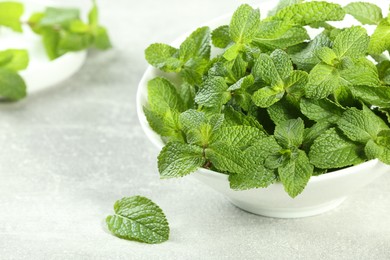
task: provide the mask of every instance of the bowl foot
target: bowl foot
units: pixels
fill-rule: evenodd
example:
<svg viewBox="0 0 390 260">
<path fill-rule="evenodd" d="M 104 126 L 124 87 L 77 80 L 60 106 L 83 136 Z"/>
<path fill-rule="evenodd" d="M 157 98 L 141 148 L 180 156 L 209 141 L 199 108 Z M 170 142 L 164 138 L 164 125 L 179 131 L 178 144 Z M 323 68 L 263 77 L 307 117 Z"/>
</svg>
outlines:
<svg viewBox="0 0 390 260">
<path fill-rule="evenodd" d="M 339 199 L 331 201 L 318 205 L 306 207 L 288 208 L 264 207 L 237 200 L 230 200 L 234 205 L 248 212 L 259 215 L 268 217 L 279 218 L 300 218 L 313 216 L 321 214 L 331 210 L 339 206 L 347 197 L 344 197 Z"/>
</svg>

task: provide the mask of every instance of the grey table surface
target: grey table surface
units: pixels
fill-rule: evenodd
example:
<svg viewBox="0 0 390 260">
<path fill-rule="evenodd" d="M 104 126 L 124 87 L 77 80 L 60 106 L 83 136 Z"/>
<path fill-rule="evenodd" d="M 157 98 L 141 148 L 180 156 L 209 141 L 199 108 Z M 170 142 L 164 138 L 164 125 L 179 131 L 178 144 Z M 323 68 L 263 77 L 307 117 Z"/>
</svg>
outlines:
<svg viewBox="0 0 390 260">
<path fill-rule="evenodd" d="M 135 106 L 135 99 L 137 84 L 147 66 L 142 51 L 152 42 L 170 42 L 180 35 L 217 16 L 234 11 L 241 1 L 225 0 L 167 0 L 163 1 L 151 0 L 101 0 L 102 19 L 109 29 L 115 48 L 105 53 L 90 52 L 86 63 L 80 71 L 70 79 L 48 90 L 33 94 L 19 103 L 0 103 L 0 259 L 390 259 L 390 173 L 354 194 L 337 209 L 319 216 L 301 219 L 275 219 L 262 217 L 247 213 L 233 206 L 221 195 L 189 177 L 176 180 L 159 180 L 155 159 L 158 152 L 145 136 L 138 122 Z M 117 199 L 137 194 L 148 196 L 163 208 L 170 222 L 171 234 L 169 242 L 157 245 L 148 245 L 119 239 L 106 232 L 103 219 L 113 211 L 112 206 Z M 249 0 L 250 5 L 258 2 Z"/>
</svg>

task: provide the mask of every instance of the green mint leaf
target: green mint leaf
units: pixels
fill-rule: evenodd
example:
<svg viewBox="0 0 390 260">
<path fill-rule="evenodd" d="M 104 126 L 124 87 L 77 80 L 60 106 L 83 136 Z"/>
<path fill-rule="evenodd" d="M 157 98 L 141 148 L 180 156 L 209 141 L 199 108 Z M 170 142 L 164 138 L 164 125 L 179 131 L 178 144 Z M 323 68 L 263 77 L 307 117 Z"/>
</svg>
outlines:
<svg viewBox="0 0 390 260">
<path fill-rule="evenodd" d="M 345 57 L 358 58 L 366 55 L 370 39 L 365 29 L 359 26 L 353 26 L 353 27 L 345 29 L 337 35 L 334 41 L 333 48 L 334 51 L 339 58 Z"/>
<path fill-rule="evenodd" d="M 179 121 L 185 131 L 191 130 L 192 129 L 199 128 L 202 124 L 206 124 L 208 121 L 205 113 L 192 109 L 190 109 L 180 114 Z"/>
<path fill-rule="evenodd" d="M 223 57 L 228 61 L 231 61 L 235 59 L 239 54 L 243 47 L 241 44 L 234 44 L 232 45 L 226 49 L 227 50 L 223 53 Z"/>
<path fill-rule="evenodd" d="M 381 161 L 386 164 L 390 164 L 390 150 L 389 145 L 385 146 L 378 144 L 373 140 L 369 140 L 365 147 L 365 152 L 368 158 L 370 159 L 374 159 L 378 158 Z"/>
<path fill-rule="evenodd" d="M 12 2 L 1 2 L 0 5 L 0 26 L 4 26 L 8 27 L 17 32 L 22 32 L 21 17 L 24 11 L 24 7 L 22 3 Z"/>
<path fill-rule="evenodd" d="M 286 192 L 293 198 L 299 195 L 303 191 L 307 184 L 311 176 L 312 176 L 314 167 L 310 163 L 308 158 L 304 151 L 298 150 L 298 154 L 296 158 L 290 160 L 287 164 L 280 167 L 278 169 L 279 176 L 282 183 Z"/>
<path fill-rule="evenodd" d="M 263 20 L 260 24 L 258 32 L 253 40 L 254 44 L 262 48 L 277 49 L 282 49 L 299 44 L 310 38 L 305 28 L 301 27 L 296 27 L 292 25 L 288 20 Z"/>
<path fill-rule="evenodd" d="M 92 27 L 97 27 L 99 23 L 99 11 L 95 0 L 92 1 L 93 5 L 91 9 L 88 14 L 88 22 L 91 26 Z"/>
<path fill-rule="evenodd" d="M 379 77 L 381 81 L 387 85 L 390 85 L 390 60 L 384 59 L 386 60 L 381 61 L 376 65 L 378 72 Z"/>
<path fill-rule="evenodd" d="M 266 137 L 265 133 L 257 128 L 249 126 L 234 126 L 230 127 L 222 127 L 215 135 L 212 142 L 223 142 L 228 145 L 242 148 L 246 148 L 255 142 L 262 139 Z"/>
<path fill-rule="evenodd" d="M 171 82 L 166 79 L 158 77 L 153 79 L 148 82 L 148 102 L 151 109 L 161 114 L 167 112 L 165 111 L 170 110 L 183 111 L 184 106 L 179 94 L 178 93 L 176 88 Z"/>
<path fill-rule="evenodd" d="M 134 196 L 132 197 L 126 197 L 115 202 L 114 209 L 115 214 L 107 217 L 106 222 L 109 230 L 116 236 L 120 238 L 151 244 L 163 243 L 169 239 L 169 225 L 165 215 L 159 206 L 146 197 L 138 196 Z"/>
<path fill-rule="evenodd" d="M 169 142 L 161 151 L 158 157 L 158 167 L 161 179 L 169 178 L 182 177 L 191 173 L 195 171 L 199 168 L 203 166 L 206 162 L 203 156 L 203 149 L 197 146 L 193 145 L 185 144 L 177 142 Z"/>
<path fill-rule="evenodd" d="M 178 49 L 172 47 L 168 45 L 160 43 L 156 43 L 149 46 L 145 51 L 145 57 L 149 64 L 163 71 L 168 72 L 179 72 L 182 64 L 178 57 Z"/>
<path fill-rule="evenodd" d="M 248 164 L 243 152 L 238 148 L 222 142 L 217 142 L 212 144 L 207 148 L 205 149 L 205 153 L 206 157 L 213 165 L 217 169 L 222 172 L 237 173 L 244 172 Z"/>
<path fill-rule="evenodd" d="M 100 50 L 106 50 L 112 47 L 112 45 L 107 31 L 106 28 L 102 27 L 103 26 L 98 26 L 96 29 L 95 35 L 94 38 L 94 47 Z"/>
<path fill-rule="evenodd" d="M 319 63 L 320 63 L 320 60 L 317 55 L 317 51 L 324 47 L 330 47 L 331 45 L 331 41 L 328 36 L 324 33 L 322 33 L 318 35 L 311 41 L 310 41 L 308 45 L 304 48 L 303 49 L 299 48 L 299 51 L 294 53 L 290 56 L 292 60 L 297 66 L 300 69 L 302 69 L 306 71 L 310 71 L 313 67 Z"/>
<path fill-rule="evenodd" d="M 285 8 L 286 7 L 296 4 L 301 3 L 305 0 L 280 0 L 275 8 L 270 11 L 269 10 L 268 16 L 272 16 L 276 14 L 279 11 Z"/>
<path fill-rule="evenodd" d="M 188 37 L 186 39 L 180 46 L 179 51 L 179 56 L 181 61 L 186 62 L 192 58 L 201 58 L 210 59 L 210 49 L 211 51 L 210 42 L 210 31 L 209 27 L 201 27 L 196 30 Z"/>
<path fill-rule="evenodd" d="M 230 30 L 228 25 L 225 25 L 221 26 L 212 31 L 211 36 L 212 43 L 215 47 L 220 48 L 225 48 L 229 45 L 233 43 L 232 39 L 230 37 Z"/>
<path fill-rule="evenodd" d="M 351 86 L 350 88 L 353 95 L 358 99 L 359 99 L 367 104 L 373 105 L 376 106 L 383 108 L 390 108 L 390 88 L 388 87 L 380 87 L 358 86 Z"/>
<path fill-rule="evenodd" d="M 284 8 L 275 14 L 274 18 L 279 19 L 289 20 L 293 23 L 299 25 L 309 25 L 315 23 L 323 22 L 328 21 L 339 21 L 344 20 L 345 12 L 341 6 L 337 4 L 325 2 L 317 1 L 312 2 L 307 2 L 291 5 Z"/>
<path fill-rule="evenodd" d="M 282 84 L 287 77 L 291 75 L 293 68 L 292 63 L 287 53 L 283 51 L 278 49 L 271 53 L 271 55 L 264 54 L 260 54 L 260 55 L 255 64 L 253 70 L 253 74 L 256 79 L 260 79 L 270 86 L 273 86 L 278 84 Z"/>
<path fill-rule="evenodd" d="M 305 88 L 305 93 L 308 98 L 319 99 L 325 98 L 332 93 L 338 88 L 339 84 L 339 72 L 332 66 L 328 65 L 324 63 L 320 63 L 315 66 L 312 70 L 309 75 L 308 83 Z"/>
<path fill-rule="evenodd" d="M 245 89 L 254 84 L 254 79 L 253 75 L 249 75 L 240 79 L 235 83 L 228 88 L 227 91 L 232 91 L 240 89 Z"/>
<path fill-rule="evenodd" d="M 378 24 L 383 19 L 382 12 L 381 8 L 376 5 L 372 3 L 364 2 L 353 2 L 344 7 L 344 9 L 346 13 L 351 15 L 357 20 L 363 24 L 375 25 Z"/>
<path fill-rule="evenodd" d="M 367 143 L 371 139 L 375 140 L 378 133 L 382 130 L 389 129 L 386 123 L 372 111 L 367 107 L 363 105 L 363 110 L 359 110 L 355 108 L 350 108 L 346 110 L 341 118 L 337 123 L 338 127 L 342 130 L 345 135 L 353 141 L 363 143 Z"/>
<path fill-rule="evenodd" d="M 251 161 L 255 161 L 258 164 L 263 165 L 268 157 L 272 155 L 278 155 L 282 149 L 283 148 L 279 145 L 274 136 L 269 136 L 264 138 L 263 138 L 253 142 L 252 146 L 251 146 L 245 150 L 244 154 L 246 158 Z"/>
<path fill-rule="evenodd" d="M 276 124 L 274 135 L 276 139 L 281 146 L 285 148 L 289 148 L 293 146 L 298 147 L 302 144 L 303 140 L 304 128 L 304 124 L 303 119 L 299 118 L 297 119 L 292 119 L 281 123 L 277 125 Z"/>
<path fill-rule="evenodd" d="M 314 142 L 310 149 L 309 156 L 311 163 L 318 168 L 325 169 L 340 168 L 352 165 L 358 164 L 364 161 L 364 158 L 362 158 L 362 147 L 340 134 L 335 128 L 331 128 L 319 136 Z"/>
<path fill-rule="evenodd" d="M 271 106 L 283 98 L 284 93 L 284 89 L 279 87 L 265 87 L 258 90 L 254 93 L 252 97 L 252 101 L 258 106 L 264 108 L 270 107 Z"/>
<path fill-rule="evenodd" d="M 365 85 L 373 87 L 378 87 L 380 84 L 380 82 L 377 69 L 373 63 L 367 59 L 363 58 L 356 60 L 351 60 L 347 58 L 343 60 L 342 67 L 340 71 L 340 77 L 342 81 L 343 79 L 343 84 L 348 86 L 355 85 Z"/>
<path fill-rule="evenodd" d="M 317 57 L 322 61 L 329 65 L 334 65 L 335 61 L 338 58 L 336 53 L 331 49 L 328 47 L 322 47 L 316 51 Z"/>
<path fill-rule="evenodd" d="M 390 22 L 385 19 L 383 19 L 376 28 L 370 39 L 368 51 L 370 54 L 374 54 L 379 55 L 383 53 L 386 50 L 390 49 Z"/>
<path fill-rule="evenodd" d="M 70 51 L 77 51 L 85 49 L 91 44 L 91 39 L 90 35 L 86 34 L 82 34 L 74 33 L 64 32 L 59 40 L 57 48 L 59 49 L 57 50 L 59 54 L 63 54 Z"/>
<path fill-rule="evenodd" d="M 295 71 L 292 71 L 290 76 L 285 80 L 285 89 L 288 95 L 295 97 L 298 101 L 304 94 L 306 84 L 307 86 L 308 80 L 308 73 L 304 71 L 297 70 L 293 70 Z"/>
<path fill-rule="evenodd" d="M 39 22 L 39 25 L 45 27 L 57 26 L 68 27 L 73 20 L 79 20 L 80 15 L 80 11 L 78 9 L 72 8 L 61 8 L 47 7 L 42 18 Z"/>
<path fill-rule="evenodd" d="M 259 188 L 263 188 L 267 187 L 276 181 L 276 177 L 273 170 L 268 169 L 261 165 L 257 165 L 250 168 L 245 171 L 238 173 L 230 174 L 229 176 L 230 188 L 234 190 L 245 190 Z"/>
<path fill-rule="evenodd" d="M 305 129 L 304 133 L 303 148 L 308 152 L 311 146 L 316 139 L 322 134 L 326 131 L 333 127 L 334 125 L 325 121 L 320 121 L 322 122 L 318 122 L 311 127 Z"/>
<path fill-rule="evenodd" d="M 176 141 L 183 142 L 185 141 L 183 136 L 179 122 L 179 116 L 178 112 L 174 111 L 168 110 L 161 114 L 144 107 L 144 112 L 148 122 L 151 128 L 157 133 L 162 136 L 164 141 Z"/>
<path fill-rule="evenodd" d="M 319 122 L 337 123 L 343 115 L 344 109 L 340 106 L 332 101 L 328 99 L 315 100 L 303 98 L 301 101 L 300 106 L 302 113 L 310 119 Z"/>
<path fill-rule="evenodd" d="M 195 86 L 192 85 L 188 83 L 184 82 L 180 87 L 179 90 L 179 94 L 183 102 L 185 108 L 188 109 L 193 108 L 195 105 L 195 101 L 194 101 L 196 93 L 196 91 Z"/>
<path fill-rule="evenodd" d="M 28 53 L 26 50 L 13 49 L 9 49 L 4 51 L 0 51 L 0 67 L 3 68 L 9 69 L 15 71 L 23 70 L 27 68 L 29 62 L 29 58 Z"/>
<path fill-rule="evenodd" d="M 260 22 L 260 13 L 258 9 L 254 9 L 250 6 L 246 4 L 242 4 L 234 13 L 229 26 L 230 30 L 230 37 L 234 42 L 243 44 L 250 43 L 253 39 L 258 30 Z"/>
<path fill-rule="evenodd" d="M 60 36 L 59 32 L 56 31 L 51 29 L 43 29 L 42 34 L 42 38 L 45 49 L 48 56 L 50 60 L 53 60 L 61 56 L 58 52 L 58 45 L 60 40 Z"/>
<path fill-rule="evenodd" d="M 200 105 L 208 107 L 216 107 L 220 108 L 224 104 L 229 101 L 231 97 L 231 93 L 227 91 L 228 87 L 223 77 L 212 77 L 207 79 L 202 87 L 197 94 L 195 98 L 195 102 Z"/>
<path fill-rule="evenodd" d="M 276 125 L 280 124 L 285 121 L 292 119 L 296 119 L 302 115 L 298 109 L 287 99 L 283 98 L 281 101 L 267 108 L 267 112 L 271 119 L 275 124 Z"/>
<path fill-rule="evenodd" d="M 224 126 L 228 127 L 233 126 L 242 126 L 240 125 L 256 127 L 257 128 L 263 130 L 263 128 L 257 120 L 257 119 L 250 115 L 246 115 L 241 112 L 237 111 L 232 107 L 231 106 L 227 106 L 224 110 Z"/>
<path fill-rule="evenodd" d="M 0 68 L 0 97 L 8 100 L 15 101 L 19 100 L 25 97 L 26 95 L 26 85 L 23 79 L 15 72 L 9 69 L 4 68 Z"/>
</svg>

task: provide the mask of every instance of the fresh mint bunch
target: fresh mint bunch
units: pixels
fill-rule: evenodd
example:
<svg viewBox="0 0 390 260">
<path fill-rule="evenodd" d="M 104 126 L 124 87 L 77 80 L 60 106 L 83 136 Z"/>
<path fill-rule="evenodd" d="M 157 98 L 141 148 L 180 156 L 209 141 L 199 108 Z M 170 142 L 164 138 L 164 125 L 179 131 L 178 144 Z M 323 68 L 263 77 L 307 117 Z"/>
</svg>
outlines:
<svg viewBox="0 0 390 260">
<path fill-rule="evenodd" d="M 95 1 L 93 1 L 93 6 L 89 13 L 87 23 L 83 22 L 80 17 L 80 11 L 77 9 L 48 7 L 45 11 L 32 14 L 27 23 L 34 32 L 42 36 L 42 41 L 49 59 L 53 60 L 63 55 L 68 52 L 78 51 L 92 47 L 103 50 L 110 48 L 111 44 L 106 29 L 99 24 L 98 13 L 98 9 Z M 9 49 L 4 51 L 0 51 L 0 98 L 12 101 L 16 101 L 26 96 L 26 85 L 24 81 L 17 72 L 26 69 L 29 62 L 29 58 L 27 50 Z M 25 23 L 20 19 L 24 12 L 24 7 L 22 3 L 14 2 L 0 2 L 0 27 L 7 27 L 17 32 L 23 32 L 22 25 Z"/>
<path fill-rule="evenodd" d="M 174 83 L 161 76 L 148 82 L 148 104 L 143 108 L 150 125 L 162 138 L 166 144 L 158 157 L 158 168 L 162 178 L 182 177 L 202 168 L 213 170 L 229 176 L 231 189 L 240 190 L 265 187 L 279 181 L 291 197 L 296 197 L 301 193 L 312 176 L 361 163 L 376 158 L 390 165 L 390 60 L 384 52 L 390 49 L 388 36 L 390 32 L 389 18 L 382 17 L 382 10 L 374 4 L 361 2 L 351 3 L 344 7 L 323 1 L 283 0 L 270 13 L 268 17 L 261 19 L 259 10 L 242 4 L 233 15 L 230 24 L 221 26 L 212 31 L 206 27 L 200 28 L 190 35 L 178 49 L 165 44 L 152 44 L 146 51 L 146 58 L 150 64 L 166 73 L 178 74 Z M 377 25 L 377 29 L 371 37 L 363 26 L 336 28 L 327 22 L 343 20 L 346 14 L 353 16 L 363 24 Z M 321 32 L 313 38 L 308 37 L 307 27 L 320 28 Z M 214 47 L 221 49 L 218 55 L 210 58 L 210 40 Z"/>
</svg>

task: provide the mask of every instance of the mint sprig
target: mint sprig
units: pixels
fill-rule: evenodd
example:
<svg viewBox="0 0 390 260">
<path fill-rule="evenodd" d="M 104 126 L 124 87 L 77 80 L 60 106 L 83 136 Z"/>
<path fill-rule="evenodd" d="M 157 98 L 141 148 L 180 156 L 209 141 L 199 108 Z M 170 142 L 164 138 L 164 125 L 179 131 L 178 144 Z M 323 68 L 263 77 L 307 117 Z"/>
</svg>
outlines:
<svg viewBox="0 0 390 260">
<path fill-rule="evenodd" d="M 205 27 L 198 29 L 177 49 L 165 44 L 152 44 L 146 51 L 146 57 L 150 64 L 165 72 L 177 74 L 182 83 L 175 85 L 162 77 L 149 81 L 149 102 L 144 109 L 151 127 L 161 135 L 166 144 L 159 156 L 159 170 L 162 178 L 184 176 L 202 167 L 228 175 L 231 189 L 239 190 L 265 187 L 280 181 L 289 195 L 295 197 L 302 193 L 311 177 L 376 158 L 389 165 L 390 101 L 390 60 L 382 52 L 390 48 L 387 44 L 387 28 L 388 18 L 381 17 L 376 6 L 360 2 L 350 4 L 345 7 L 333 3 L 284 0 L 266 18 L 260 19 L 259 10 L 246 5 L 240 6 L 234 14 L 229 25 L 222 25 L 211 32 Z M 335 28 L 327 22 L 343 20 L 347 12 L 364 24 L 375 24 L 378 28 L 370 38 L 365 28 L 358 26 Z M 322 29 L 312 40 L 307 33 L 307 26 Z M 210 37 L 214 46 L 223 51 L 214 57 L 210 57 Z M 187 69 L 198 74 L 183 73 Z M 375 59 L 377 63 L 372 62 L 368 55 Z M 191 42 L 199 43 L 189 48 Z M 369 8 L 364 14 L 361 8 Z M 191 67 L 185 61 L 191 61 Z"/>
</svg>

